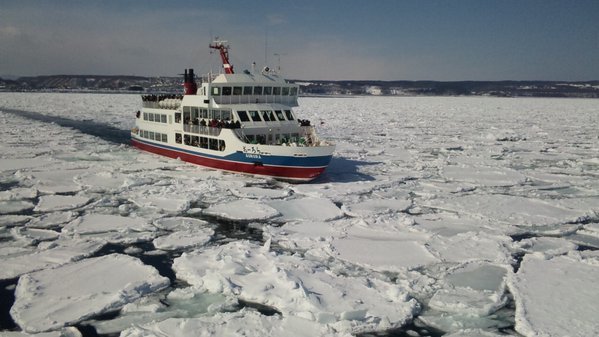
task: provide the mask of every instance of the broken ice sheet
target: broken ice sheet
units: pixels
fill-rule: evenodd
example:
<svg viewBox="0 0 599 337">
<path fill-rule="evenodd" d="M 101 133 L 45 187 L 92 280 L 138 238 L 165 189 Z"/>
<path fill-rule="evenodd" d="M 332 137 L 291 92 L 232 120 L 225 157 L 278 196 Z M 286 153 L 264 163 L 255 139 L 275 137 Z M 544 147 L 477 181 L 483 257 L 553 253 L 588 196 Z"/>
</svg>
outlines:
<svg viewBox="0 0 599 337">
<path fill-rule="evenodd" d="M 74 196 L 52 195 L 45 195 L 40 197 L 37 205 L 35 206 L 34 211 L 39 212 L 53 212 L 58 211 L 75 209 L 87 204 L 92 200 L 88 197 L 82 196 Z"/>
<path fill-rule="evenodd" d="M 13 278 L 23 274 L 38 270 L 55 267 L 90 256 L 100 249 L 106 243 L 101 241 L 73 240 L 57 240 L 50 242 L 43 242 L 38 245 L 38 249 L 32 253 L 7 257 L 0 260 L 0 280 Z"/>
<path fill-rule="evenodd" d="M 599 291 L 597 291 L 597 280 L 599 276 L 599 264 L 586 261 L 575 255 L 554 257 L 549 259 L 535 254 L 526 254 L 517 273 L 511 275 L 508 279 L 508 284 L 516 303 L 516 331 L 527 337 L 538 336 L 596 336 L 599 332 L 599 310 L 596 304 L 599 303 Z"/>
<path fill-rule="evenodd" d="M 235 296 L 246 301 L 258 303 L 276 308 L 285 316 L 296 316 L 323 323 L 329 323 L 337 329 L 355 333 L 369 331 L 379 331 L 402 326 L 417 311 L 418 305 L 400 286 L 370 278 L 338 276 L 322 268 L 317 264 L 296 256 L 280 255 L 246 241 L 239 241 L 216 247 L 211 247 L 191 253 L 185 253 L 174 261 L 173 267 L 178 277 L 200 289 L 229 296 Z"/>
<path fill-rule="evenodd" d="M 75 324 L 85 319 L 104 313 L 116 310 L 144 295 L 164 288 L 169 285 L 169 280 L 159 275 L 154 268 L 143 264 L 137 259 L 126 255 L 113 254 L 100 257 L 87 259 L 53 269 L 47 269 L 22 276 L 19 280 L 15 293 L 15 301 L 10 311 L 11 315 L 16 323 L 25 331 L 34 333 L 58 329 L 67 325 Z"/>
<path fill-rule="evenodd" d="M 328 199 L 320 198 L 300 198 L 302 199 L 280 200 L 275 200 L 268 202 L 268 205 L 277 210 L 282 216 L 282 220 L 286 221 L 299 220 L 303 220 L 326 221 L 341 218 L 344 214 L 333 202 Z"/>
<path fill-rule="evenodd" d="M 235 312 L 218 313 L 213 316 L 207 316 L 192 318 L 173 318 L 154 323 L 150 323 L 139 326 L 134 326 L 123 331 L 120 337 L 162 337 L 166 331 L 170 335 L 184 337 L 198 337 L 234 336 L 241 334 L 245 336 L 286 336 L 309 337 L 319 336 L 326 337 L 351 337 L 352 335 L 343 331 L 338 331 L 334 328 L 295 316 L 283 317 L 278 315 L 266 316 L 250 309 L 242 309 L 241 311 Z"/>
<path fill-rule="evenodd" d="M 236 200 L 226 203 L 213 205 L 204 210 L 203 213 L 209 215 L 235 221 L 252 221 L 267 220 L 279 215 L 279 211 L 268 205 L 260 201 L 252 200 Z"/>
</svg>

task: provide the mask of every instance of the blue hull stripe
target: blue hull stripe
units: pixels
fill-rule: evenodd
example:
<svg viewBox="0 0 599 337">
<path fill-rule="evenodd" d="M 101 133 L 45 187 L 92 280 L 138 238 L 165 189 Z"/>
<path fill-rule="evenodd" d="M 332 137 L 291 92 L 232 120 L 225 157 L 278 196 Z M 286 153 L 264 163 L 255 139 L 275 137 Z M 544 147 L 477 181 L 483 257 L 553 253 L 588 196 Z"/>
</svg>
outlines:
<svg viewBox="0 0 599 337">
<path fill-rule="evenodd" d="M 331 160 L 332 155 L 325 156 L 305 157 L 262 155 L 258 158 L 248 158 L 245 154 L 240 151 L 224 156 L 215 155 L 207 153 L 193 151 L 177 147 L 170 146 L 163 143 L 159 143 L 149 142 L 144 139 L 139 138 L 135 138 L 136 141 L 149 145 L 174 151 L 183 152 L 191 155 L 209 158 L 218 160 L 222 160 L 250 164 L 260 162 L 264 165 L 288 167 L 327 167 Z M 207 150 L 207 151 L 220 152 L 220 151 Z"/>
</svg>

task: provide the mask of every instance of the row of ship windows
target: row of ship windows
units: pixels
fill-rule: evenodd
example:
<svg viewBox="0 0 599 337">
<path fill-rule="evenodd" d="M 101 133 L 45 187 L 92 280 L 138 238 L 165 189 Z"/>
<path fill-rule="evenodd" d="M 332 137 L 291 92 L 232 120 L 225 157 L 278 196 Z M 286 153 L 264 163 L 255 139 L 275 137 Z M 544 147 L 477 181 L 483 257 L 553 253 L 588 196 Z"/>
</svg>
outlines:
<svg viewBox="0 0 599 337">
<path fill-rule="evenodd" d="M 149 113 L 144 112 L 143 115 L 143 120 L 155 122 L 167 123 L 167 115 L 163 114 L 159 114 Z"/>
<path fill-rule="evenodd" d="M 287 120 L 291 121 L 295 120 L 291 111 L 292 110 L 284 110 L 284 114 L 282 110 L 274 110 L 274 112 L 271 110 L 263 110 L 259 111 L 237 111 L 240 121 L 245 122 L 250 121 L 250 119 L 255 122 L 259 122 L 263 121 L 267 122 L 272 121 L 283 121 Z"/>
<path fill-rule="evenodd" d="M 192 146 L 218 151 L 225 151 L 225 141 L 223 140 L 207 137 L 194 136 L 186 134 L 182 136 L 182 133 L 175 133 L 175 142 L 179 144 L 183 143 L 186 145 Z"/>
<path fill-rule="evenodd" d="M 139 130 L 139 135 L 143 138 L 149 139 L 152 140 L 159 141 L 167 143 L 168 139 L 167 134 L 163 134 L 161 133 L 144 130 Z"/>
<path fill-rule="evenodd" d="M 298 91 L 297 87 L 290 87 L 250 86 L 236 86 L 232 87 L 226 86 L 221 87 L 217 86 L 212 86 L 211 92 L 213 96 L 225 96 L 254 95 L 263 95 L 286 96 L 296 96 Z"/>
<path fill-rule="evenodd" d="M 245 122 L 251 121 L 255 122 L 259 122 L 263 121 L 267 122 L 272 121 L 293 121 L 294 117 L 291 110 L 263 110 L 257 111 L 251 110 L 249 111 L 237 111 L 240 121 Z M 208 109 L 193 107 L 183 107 L 184 122 L 187 124 L 199 118 L 206 119 L 213 119 L 225 121 L 231 120 L 231 110 L 222 110 Z M 167 123 L 167 115 L 154 113 L 149 113 L 143 112 L 143 120 L 155 122 Z M 181 113 L 175 113 L 175 123 L 179 123 L 181 118 Z"/>
<path fill-rule="evenodd" d="M 187 120 L 187 118 L 194 120 L 198 118 L 209 119 L 214 119 L 226 121 L 227 120 L 231 120 L 231 110 L 227 110 L 221 109 L 222 110 L 214 109 L 210 109 L 194 107 L 184 106 L 183 109 L 184 116 L 184 120 Z M 176 117 L 176 122 L 178 122 L 177 119 Z"/>
</svg>

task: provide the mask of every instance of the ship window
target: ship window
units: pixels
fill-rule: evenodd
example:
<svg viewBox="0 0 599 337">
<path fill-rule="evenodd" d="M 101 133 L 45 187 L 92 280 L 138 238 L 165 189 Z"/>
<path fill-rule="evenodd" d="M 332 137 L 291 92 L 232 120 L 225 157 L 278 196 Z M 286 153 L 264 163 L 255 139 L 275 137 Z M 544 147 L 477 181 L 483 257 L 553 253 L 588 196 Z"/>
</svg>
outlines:
<svg viewBox="0 0 599 337">
<path fill-rule="evenodd" d="M 225 149 L 225 144 L 224 140 L 218 140 L 218 147 L 220 151 L 224 151 Z"/>
<path fill-rule="evenodd" d="M 222 95 L 225 96 L 230 96 L 232 91 L 232 88 L 230 87 L 223 87 L 222 90 Z"/>
<path fill-rule="evenodd" d="M 162 123 L 167 123 L 167 120 L 166 115 L 161 115 L 160 118 Z"/>
<path fill-rule="evenodd" d="M 264 120 L 265 121 L 270 121 L 269 115 L 269 111 L 261 111 L 262 117 Z"/>
<path fill-rule="evenodd" d="M 252 121 L 256 122 L 260 122 L 261 120 L 261 119 L 257 111 L 249 111 L 250 116 L 252 120 Z"/>
<path fill-rule="evenodd" d="M 272 93 L 272 87 L 264 87 L 264 89 L 263 94 L 266 95 L 271 95 Z"/>
<path fill-rule="evenodd" d="M 285 118 L 281 110 L 275 110 L 275 112 L 277 116 L 277 117 L 280 121 L 284 121 L 285 119 Z"/>
<path fill-rule="evenodd" d="M 253 135 L 246 135 L 247 143 L 253 144 L 254 142 L 255 144 L 255 136 Z"/>
<path fill-rule="evenodd" d="M 148 136 L 148 131 L 144 130 L 142 136 L 143 138 L 147 138 Z"/>
<path fill-rule="evenodd" d="M 161 134 L 159 133 L 155 133 L 154 138 L 154 140 L 161 141 Z"/>
<path fill-rule="evenodd" d="M 214 150 L 218 150 L 218 140 L 213 138 L 209 138 L 209 149 Z"/>
<path fill-rule="evenodd" d="M 154 138 L 154 132 L 149 132 L 148 134 L 148 138 L 153 140 Z"/>
<path fill-rule="evenodd" d="M 206 109 L 200 109 L 200 117 L 203 118 L 208 118 L 208 110 Z"/>
<path fill-rule="evenodd" d="M 200 137 L 200 147 L 206 149 L 208 148 L 208 138 L 206 137 Z"/>
<path fill-rule="evenodd" d="M 148 120 L 153 122 L 154 120 L 154 115 L 153 113 L 149 113 L 148 116 Z"/>
<path fill-rule="evenodd" d="M 220 94 L 220 88 L 218 87 L 212 87 L 212 95 L 215 96 L 219 96 Z"/>
<path fill-rule="evenodd" d="M 254 86 L 254 90 L 253 94 L 256 95 L 262 95 L 263 88 L 260 86 L 256 86 L 255 88 Z"/>
<path fill-rule="evenodd" d="M 290 95 L 295 96 L 297 95 L 298 88 L 297 87 L 293 87 L 291 88 L 290 89 Z"/>
<path fill-rule="evenodd" d="M 289 89 L 291 88 L 287 87 L 283 87 L 282 90 L 282 95 L 284 96 L 288 96 L 289 94 Z"/>
<path fill-rule="evenodd" d="M 167 138 L 167 134 L 162 134 L 161 137 L 162 142 L 168 143 L 166 142 L 168 142 Z"/>
<path fill-rule="evenodd" d="M 243 89 L 243 95 L 252 95 L 252 87 L 250 86 L 245 86 Z"/>
<path fill-rule="evenodd" d="M 181 133 L 176 133 L 175 136 L 176 140 L 175 138 L 176 143 L 181 144 L 182 142 L 182 137 Z"/>
<path fill-rule="evenodd" d="M 237 111 L 237 113 L 239 117 L 240 121 L 246 122 L 250 120 L 249 119 L 246 111 Z"/>
<path fill-rule="evenodd" d="M 197 107 L 192 107 L 191 110 L 191 114 L 192 120 L 194 120 L 198 118 L 199 116 L 199 108 Z"/>
<path fill-rule="evenodd" d="M 273 95 L 281 95 L 281 87 L 273 87 Z"/>
<path fill-rule="evenodd" d="M 188 134 L 184 135 L 184 144 L 186 145 L 190 145 L 190 137 L 191 139 L 190 135 L 186 135 Z"/>
<path fill-rule="evenodd" d="M 143 118 L 144 120 L 148 120 L 148 113 L 144 112 L 143 114 Z"/>
<path fill-rule="evenodd" d="M 285 113 L 287 117 L 287 119 L 291 121 L 294 120 L 293 114 L 292 114 L 291 110 L 285 110 Z"/>
<path fill-rule="evenodd" d="M 273 111 L 269 111 L 269 116 L 271 121 L 275 121 L 277 120 Z"/>
<path fill-rule="evenodd" d="M 222 114 L 221 116 L 222 120 L 228 121 L 231 120 L 231 111 L 225 110 L 224 111 L 223 109 Z"/>
<path fill-rule="evenodd" d="M 197 136 L 192 136 L 191 139 L 191 145 L 193 146 L 197 146 L 195 147 L 199 146 L 199 137 Z"/>
<path fill-rule="evenodd" d="M 175 112 L 175 123 L 180 123 L 181 121 L 181 113 L 177 112 L 176 114 Z"/>
<path fill-rule="evenodd" d="M 241 95 L 242 93 L 242 87 L 233 87 L 233 95 Z"/>
</svg>

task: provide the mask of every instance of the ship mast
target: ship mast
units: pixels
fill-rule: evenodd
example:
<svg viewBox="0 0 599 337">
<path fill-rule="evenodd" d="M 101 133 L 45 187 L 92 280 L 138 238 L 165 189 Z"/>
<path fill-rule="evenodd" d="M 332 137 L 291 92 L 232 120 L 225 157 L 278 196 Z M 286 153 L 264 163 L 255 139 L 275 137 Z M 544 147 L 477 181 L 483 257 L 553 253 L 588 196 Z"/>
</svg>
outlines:
<svg viewBox="0 0 599 337">
<path fill-rule="evenodd" d="M 210 44 L 210 48 L 219 50 L 221 59 L 223 64 L 223 67 L 225 71 L 225 74 L 234 74 L 233 67 L 234 66 L 230 64 L 229 59 L 228 53 L 229 45 L 228 47 L 227 41 L 223 41 L 217 39 Z"/>
</svg>

